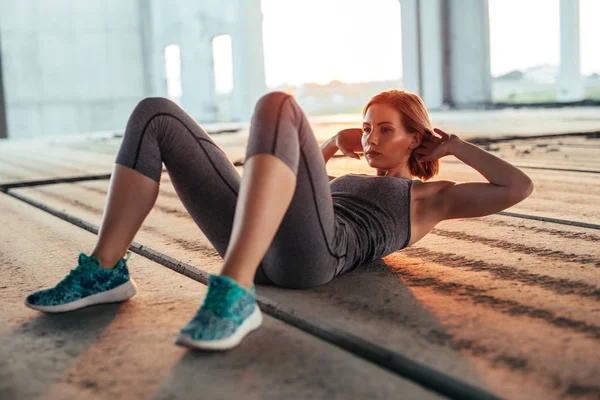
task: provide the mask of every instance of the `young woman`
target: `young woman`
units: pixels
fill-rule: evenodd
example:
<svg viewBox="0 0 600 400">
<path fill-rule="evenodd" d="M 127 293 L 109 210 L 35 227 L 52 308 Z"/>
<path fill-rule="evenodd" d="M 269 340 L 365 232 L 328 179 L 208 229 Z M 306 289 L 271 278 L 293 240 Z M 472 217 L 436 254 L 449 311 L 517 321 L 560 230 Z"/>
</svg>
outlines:
<svg viewBox="0 0 600 400">
<path fill-rule="evenodd" d="M 196 314 L 181 330 L 176 339 L 177 344 L 200 349 L 230 349 L 262 324 L 262 314 L 255 300 L 255 283 L 301 289 L 324 284 L 364 263 L 375 260 L 417 242 L 441 221 L 454 218 L 478 217 L 499 212 L 525 199 L 533 190 L 533 182 L 519 169 L 474 145 L 432 127 L 424 104 L 417 95 L 401 90 L 390 90 L 375 95 L 364 107 L 362 129 L 345 129 L 319 146 L 303 112 L 292 96 L 279 92 L 267 94 L 258 101 L 252 119 L 242 178 L 223 151 L 201 127 L 178 105 L 164 98 L 149 98 L 141 101 L 130 116 L 112 175 L 97 244 L 89 257 L 80 252 L 77 266 L 57 286 L 30 294 L 25 300 L 26 306 L 45 312 L 64 312 L 95 304 L 127 300 L 137 292 L 126 265 L 131 252 L 127 251 L 135 235 L 156 201 L 164 163 L 178 195 L 193 219 L 225 261 L 219 275 L 210 275 L 208 292 Z M 482 174 L 489 182 L 458 183 L 446 180 L 425 182 L 437 174 L 440 159 L 450 153 Z M 367 163 L 377 171 L 375 175 L 346 175 L 328 178 L 325 164 L 339 148 L 346 156 L 360 158 L 356 152 L 364 152 Z"/>
</svg>

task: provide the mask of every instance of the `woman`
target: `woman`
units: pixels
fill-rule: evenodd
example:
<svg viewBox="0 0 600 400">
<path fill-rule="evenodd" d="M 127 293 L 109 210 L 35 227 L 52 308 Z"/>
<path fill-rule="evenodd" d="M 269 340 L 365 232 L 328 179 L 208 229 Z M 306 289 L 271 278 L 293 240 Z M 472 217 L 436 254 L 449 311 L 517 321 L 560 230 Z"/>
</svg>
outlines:
<svg viewBox="0 0 600 400">
<path fill-rule="evenodd" d="M 98 241 L 90 256 L 80 253 L 78 266 L 54 287 L 33 293 L 25 301 L 27 306 L 46 312 L 63 312 L 95 304 L 127 300 L 136 293 L 136 287 L 129 275 L 126 263 L 131 253 L 127 251 L 136 233 L 156 201 L 164 162 L 177 194 L 194 220 L 225 261 L 220 275 L 210 275 L 207 294 L 196 314 L 181 330 L 176 339 L 177 344 L 200 349 L 230 349 L 262 324 L 262 314 L 255 300 L 255 283 L 276 285 L 288 288 L 308 288 L 324 284 L 366 262 L 372 261 L 417 242 L 439 222 L 447 219 L 483 216 L 499 212 L 525 199 L 533 190 L 532 181 L 520 170 L 480 148 L 438 129 L 432 130 L 425 105 L 417 95 L 405 91 L 389 90 L 373 96 L 363 110 L 363 128 L 342 130 L 319 147 L 305 115 L 292 96 L 279 92 L 270 93 L 258 100 L 252 120 L 242 178 L 220 147 L 189 115 L 173 102 L 162 98 L 148 98 L 139 103 L 130 117 L 112 175 Z M 439 159 L 450 153 L 477 170 L 490 182 L 426 181 L 437 174 Z M 376 169 L 377 175 L 348 175 L 327 178 L 325 164 L 339 148 L 346 156 L 360 158 L 356 152 L 364 151 L 368 164 Z"/>
</svg>

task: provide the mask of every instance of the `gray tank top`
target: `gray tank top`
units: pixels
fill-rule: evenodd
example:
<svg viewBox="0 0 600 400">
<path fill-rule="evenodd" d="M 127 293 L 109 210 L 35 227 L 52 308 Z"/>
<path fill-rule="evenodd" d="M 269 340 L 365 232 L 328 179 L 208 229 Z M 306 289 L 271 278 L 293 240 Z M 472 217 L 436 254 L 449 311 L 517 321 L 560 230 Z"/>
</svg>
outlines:
<svg viewBox="0 0 600 400">
<path fill-rule="evenodd" d="M 346 230 L 342 234 L 347 237 L 347 259 L 344 271 L 352 270 L 361 264 L 370 262 L 390 254 L 407 246 L 411 238 L 410 223 L 410 191 L 415 180 L 407 178 L 369 175 L 346 174 L 330 181 L 331 194 L 336 218 L 340 225 L 338 229 Z"/>
</svg>

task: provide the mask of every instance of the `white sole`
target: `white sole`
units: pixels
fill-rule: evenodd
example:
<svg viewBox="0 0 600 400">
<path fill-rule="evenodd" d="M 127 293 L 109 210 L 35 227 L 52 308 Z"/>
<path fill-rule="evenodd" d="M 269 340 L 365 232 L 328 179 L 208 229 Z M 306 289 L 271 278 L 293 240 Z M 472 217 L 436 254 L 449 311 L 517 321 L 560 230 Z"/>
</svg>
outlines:
<svg viewBox="0 0 600 400">
<path fill-rule="evenodd" d="M 246 335 L 259 327 L 262 323 L 263 318 L 261 311 L 257 303 L 253 312 L 237 329 L 232 336 L 226 338 L 215 340 L 195 340 L 186 334 L 179 333 L 175 340 L 175 344 L 195 349 L 212 350 L 226 350 L 237 346 Z"/>
<path fill-rule="evenodd" d="M 44 312 L 53 313 L 57 313 L 70 311 L 97 304 L 120 302 L 128 299 L 134 296 L 137 292 L 137 287 L 131 276 L 129 281 L 110 290 L 91 295 L 75 301 L 59 305 L 51 306 L 43 306 L 31 304 L 25 299 L 25 305 L 30 308 Z"/>
</svg>

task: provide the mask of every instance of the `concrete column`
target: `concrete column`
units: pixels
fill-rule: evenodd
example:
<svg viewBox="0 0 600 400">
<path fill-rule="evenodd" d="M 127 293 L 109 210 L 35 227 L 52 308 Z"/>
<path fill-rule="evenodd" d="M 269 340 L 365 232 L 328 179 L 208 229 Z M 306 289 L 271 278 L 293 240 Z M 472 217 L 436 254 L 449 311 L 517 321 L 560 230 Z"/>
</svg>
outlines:
<svg viewBox="0 0 600 400">
<path fill-rule="evenodd" d="M 214 122 L 216 112 L 214 74 L 213 67 L 212 34 L 202 27 L 198 18 L 182 19 L 180 48 L 181 54 L 181 74 L 182 90 L 181 105 L 192 117 L 201 122 Z"/>
<path fill-rule="evenodd" d="M 158 47 L 155 40 L 153 18 L 155 14 L 154 9 L 156 4 L 156 0 L 138 0 L 138 4 L 140 16 L 140 29 L 141 45 L 143 62 L 144 92 L 144 96 L 156 96 L 158 89 L 156 75 L 161 60 L 156 56 L 156 50 Z"/>
<path fill-rule="evenodd" d="M 491 102 L 491 82 L 489 20 L 488 0 L 452 0 L 447 2 L 448 10 L 448 30 L 446 36 L 449 40 L 448 49 L 449 78 L 448 83 L 449 94 L 448 98 L 452 105 L 459 107 L 468 107 L 486 104 Z"/>
<path fill-rule="evenodd" d="M 403 84 L 405 89 L 419 94 L 422 94 L 421 61 L 421 48 L 419 8 L 420 6 L 420 0 L 400 0 L 401 6 L 402 57 L 402 66 L 403 70 L 402 77 Z"/>
<path fill-rule="evenodd" d="M 576 101 L 583 100 L 585 96 L 580 64 L 580 45 L 579 32 L 580 28 L 579 17 L 579 0 L 560 0 L 560 64 L 558 80 L 557 84 L 558 88 L 557 99 L 564 102 Z"/>
<path fill-rule="evenodd" d="M 2 66 L 2 42 L 0 36 L 0 139 L 4 138 L 8 138 L 7 122 L 6 117 L 6 105 L 4 95 L 3 77 Z"/>
<path fill-rule="evenodd" d="M 421 49 L 421 95 L 428 107 L 433 108 L 439 108 L 443 106 L 446 98 L 445 71 L 447 67 L 444 62 L 445 51 L 447 44 L 447 39 L 444 34 L 445 23 L 446 15 L 444 11 L 445 0 L 429 0 L 420 2 L 419 10 Z"/>
<path fill-rule="evenodd" d="M 402 21 L 403 69 L 403 82 L 406 89 L 418 93 L 423 99 L 429 108 L 436 109 L 445 105 L 461 107 L 477 106 L 491 102 L 491 87 L 489 33 L 488 0 L 400 0 Z"/>
<path fill-rule="evenodd" d="M 265 81 L 264 58 L 262 31 L 262 13 L 260 0 L 239 0 L 235 1 L 236 9 L 236 20 L 231 27 L 233 76 L 233 91 L 232 95 L 233 101 L 232 116 L 235 121 L 249 121 L 251 117 L 256 102 L 267 90 Z"/>
<path fill-rule="evenodd" d="M 445 80 L 446 72 L 445 58 L 447 41 L 444 33 L 446 26 L 446 0 L 400 0 L 401 6 L 402 47 L 403 57 L 403 84 L 405 89 L 419 94 L 423 99 L 429 108 L 439 108 L 443 106 L 447 97 Z"/>
</svg>

